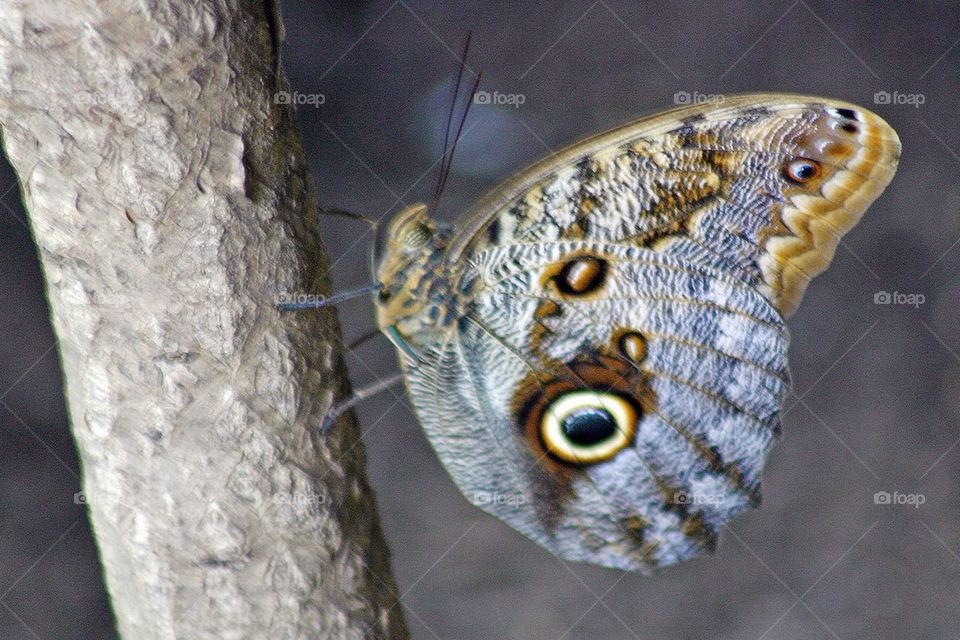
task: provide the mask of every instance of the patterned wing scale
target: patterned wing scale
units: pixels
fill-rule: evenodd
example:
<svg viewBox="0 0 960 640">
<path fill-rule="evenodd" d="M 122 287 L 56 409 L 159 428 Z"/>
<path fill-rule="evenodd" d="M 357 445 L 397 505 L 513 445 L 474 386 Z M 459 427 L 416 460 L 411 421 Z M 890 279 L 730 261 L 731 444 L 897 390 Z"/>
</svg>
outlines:
<svg viewBox="0 0 960 640">
<path fill-rule="evenodd" d="M 786 332 L 779 314 L 760 294 L 736 278 L 647 249 L 618 245 L 573 241 L 501 247 L 481 252 L 469 273 L 477 280 L 476 295 L 463 316 L 455 339 L 408 366 L 408 387 L 429 438 L 459 487 L 472 502 L 499 517 L 563 558 L 643 571 L 673 563 L 713 547 L 723 522 L 759 499 L 760 468 L 779 426 L 778 411 L 787 386 Z M 630 408 L 635 419 L 616 424 L 617 453 L 593 464 L 588 453 L 554 452 L 544 417 L 565 398 L 585 389 L 614 415 L 619 402 Z M 591 261 L 602 270 L 587 292 L 572 291 L 571 255 L 581 265 Z"/>
<path fill-rule="evenodd" d="M 799 96 L 753 95 L 730 99 L 714 108 L 691 107 L 667 112 L 584 141 L 524 171 L 482 200 L 451 240 L 435 234 L 432 243 L 420 240 L 435 228 L 419 209 L 399 217 L 394 240 L 379 272 L 387 287 L 380 304 L 380 324 L 403 349 L 408 389 L 425 430 L 443 463 L 468 499 L 564 558 L 641 571 L 665 566 L 713 548 L 725 521 L 759 501 L 761 469 L 778 430 L 781 401 L 788 387 L 786 317 L 795 310 L 810 279 L 827 267 L 841 238 L 892 178 L 901 147 L 894 131 L 878 117 L 853 105 Z"/>
<path fill-rule="evenodd" d="M 810 279 L 827 267 L 843 234 L 851 229 L 893 176 L 901 148 L 895 132 L 880 117 L 852 105 L 803 97 L 762 95 L 733 98 L 710 110 L 688 107 L 635 123 L 583 142 L 527 170 L 479 203 L 466 232 L 450 254 L 453 261 L 489 246 L 563 239 L 590 239 L 648 246 L 731 272 L 759 289 L 786 318 L 795 310 Z"/>
</svg>

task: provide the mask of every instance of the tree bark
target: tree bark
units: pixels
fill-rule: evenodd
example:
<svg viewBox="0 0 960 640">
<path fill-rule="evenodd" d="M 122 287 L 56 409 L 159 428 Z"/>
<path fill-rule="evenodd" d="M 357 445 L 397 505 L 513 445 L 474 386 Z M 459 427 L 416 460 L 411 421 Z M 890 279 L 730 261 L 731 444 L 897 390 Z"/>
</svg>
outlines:
<svg viewBox="0 0 960 640">
<path fill-rule="evenodd" d="M 72 427 L 83 465 L 84 489 L 120 633 L 127 638 L 407 638 L 372 495 L 364 476 L 364 458 L 356 425 L 348 417 L 328 436 L 315 433 L 334 394 L 347 385 L 339 354 L 339 328 L 333 311 L 280 316 L 273 308 L 280 292 L 326 291 L 329 285 L 314 196 L 292 108 L 274 99 L 287 82 L 276 74 L 280 26 L 274 5 L 252 0 L 3 0 L 0 4 L 0 119 L 6 151 L 19 177 L 42 262 L 64 372 Z"/>
</svg>

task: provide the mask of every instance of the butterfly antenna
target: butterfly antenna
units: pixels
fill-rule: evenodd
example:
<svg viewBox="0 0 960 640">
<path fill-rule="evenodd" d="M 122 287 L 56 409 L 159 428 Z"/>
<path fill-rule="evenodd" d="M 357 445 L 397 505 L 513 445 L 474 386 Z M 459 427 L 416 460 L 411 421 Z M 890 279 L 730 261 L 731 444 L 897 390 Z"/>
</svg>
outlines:
<svg viewBox="0 0 960 640">
<path fill-rule="evenodd" d="M 442 158 L 441 165 L 436 188 L 439 189 L 440 182 L 447 159 L 449 144 L 449 138 L 453 121 L 453 117 L 463 78 L 466 67 L 466 61 L 472 36 L 472 31 L 468 31 L 462 48 L 457 78 L 450 100 L 445 130 Z"/>
<path fill-rule="evenodd" d="M 461 119 L 449 154 L 449 158 L 444 171 L 436 194 L 432 203 L 431 210 L 435 210 L 438 204 L 450 173 L 454 156 L 458 143 L 462 136 L 463 129 L 478 89 L 480 81 L 482 77 L 482 71 L 476 75 L 474 83 L 469 94 L 469 98 L 465 108 Z"/>
<path fill-rule="evenodd" d="M 450 149 L 450 135 L 452 130 L 454 113 L 460 93 L 460 89 L 466 69 L 466 62 L 472 37 L 472 31 L 468 31 L 461 51 L 460 62 L 456 81 L 451 98 L 445 130 L 443 149 L 437 181 L 429 210 L 433 210 L 442 190 L 447 175 L 449 171 L 449 164 L 452 159 L 452 153 Z M 454 146 L 456 143 L 456 138 L 454 138 Z"/>
</svg>

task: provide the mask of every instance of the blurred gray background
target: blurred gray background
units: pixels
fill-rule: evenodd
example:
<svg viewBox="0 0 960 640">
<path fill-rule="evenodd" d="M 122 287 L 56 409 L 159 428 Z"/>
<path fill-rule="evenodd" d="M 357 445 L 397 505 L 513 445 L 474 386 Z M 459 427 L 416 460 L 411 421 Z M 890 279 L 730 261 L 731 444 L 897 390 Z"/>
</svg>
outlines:
<svg viewBox="0 0 960 640">
<path fill-rule="evenodd" d="M 347 3 L 285 0 L 286 70 L 298 92 L 324 95 L 322 106 L 300 105 L 298 114 L 321 203 L 378 217 L 431 195 L 459 44 L 468 28 L 474 31 L 470 65 L 484 73 L 481 90 L 522 97 L 522 104 L 474 105 L 438 216 L 449 220 L 501 179 L 562 145 L 688 98 L 764 89 L 838 97 L 872 108 L 897 128 L 904 146 L 899 173 L 838 253 L 831 269 L 814 282 L 791 325 L 794 390 L 804 401 L 788 400 L 783 435 L 765 470 L 763 508 L 735 519 L 715 554 L 647 577 L 563 563 L 463 500 L 433 455 L 405 400 L 386 393 L 359 408 L 369 465 L 411 631 L 415 638 L 831 639 L 960 637 L 960 326 L 958 319 L 960 248 L 960 91 L 960 12 L 948 2 L 767 2 L 457 2 L 401 0 Z M 84 507 L 75 503 L 79 468 L 66 420 L 60 377 L 37 260 L 13 173 L 0 167 L 0 362 L 0 638 L 113 638 L 114 634 Z M 363 225 L 331 217 L 324 232 L 337 290 L 366 284 L 369 237 Z M 357 386 L 396 370 L 393 348 L 380 338 L 346 356 Z M 370 302 L 361 298 L 339 307 L 347 341 L 374 327 Z M 923 295 L 920 306 L 873 303 L 880 291 Z M 897 493 L 914 504 L 875 504 L 874 494 Z"/>
</svg>

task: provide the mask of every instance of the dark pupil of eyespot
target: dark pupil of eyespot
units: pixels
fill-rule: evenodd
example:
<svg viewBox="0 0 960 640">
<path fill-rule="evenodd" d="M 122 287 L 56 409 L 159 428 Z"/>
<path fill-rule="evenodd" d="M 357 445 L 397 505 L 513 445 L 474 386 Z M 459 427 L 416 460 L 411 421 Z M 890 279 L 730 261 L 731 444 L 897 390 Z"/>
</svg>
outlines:
<svg viewBox="0 0 960 640">
<path fill-rule="evenodd" d="M 587 408 L 574 411 L 563 421 L 562 426 L 565 436 L 573 443 L 580 446 L 589 446 L 603 441 L 616 434 L 616 424 L 612 415 L 604 409 Z"/>
<path fill-rule="evenodd" d="M 815 168 L 809 163 L 799 163 L 795 168 L 797 177 L 801 179 L 807 179 L 813 176 L 815 172 Z"/>
</svg>

